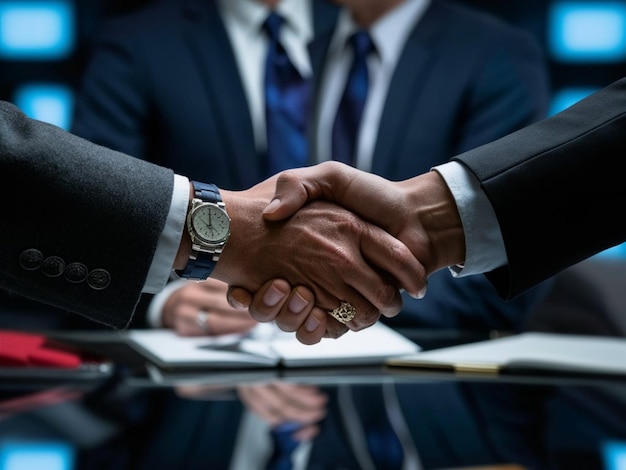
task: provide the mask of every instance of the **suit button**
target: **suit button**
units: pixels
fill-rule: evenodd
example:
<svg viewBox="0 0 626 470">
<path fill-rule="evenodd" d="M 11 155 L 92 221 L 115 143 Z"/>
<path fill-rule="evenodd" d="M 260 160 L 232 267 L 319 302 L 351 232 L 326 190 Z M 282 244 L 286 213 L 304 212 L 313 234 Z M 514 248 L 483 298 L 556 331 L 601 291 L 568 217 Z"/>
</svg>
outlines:
<svg viewBox="0 0 626 470">
<path fill-rule="evenodd" d="M 83 264 L 78 262 L 74 262 L 67 265 L 64 272 L 64 276 L 66 280 L 72 283 L 78 283 L 82 282 L 87 278 L 88 272 L 88 268 Z"/>
<path fill-rule="evenodd" d="M 110 285 L 111 277 L 108 271 L 98 268 L 100 269 L 95 269 L 90 272 L 87 277 L 87 282 L 90 287 L 96 290 L 101 290 L 106 288 Z"/>
<path fill-rule="evenodd" d="M 35 270 L 39 268 L 43 260 L 43 256 L 42 252 L 36 249 L 32 248 L 23 251 L 20 255 L 19 259 L 20 265 L 23 269 L 28 270 Z"/>
<path fill-rule="evenodd" d="M 41 266 L 44 274 L 49 277 L 56 277 L 60 276 L 63 272 L 65 268 L 65 263 L 63 259 L 57 256 L 48 256 L 43 262 Z"/>
</svg>

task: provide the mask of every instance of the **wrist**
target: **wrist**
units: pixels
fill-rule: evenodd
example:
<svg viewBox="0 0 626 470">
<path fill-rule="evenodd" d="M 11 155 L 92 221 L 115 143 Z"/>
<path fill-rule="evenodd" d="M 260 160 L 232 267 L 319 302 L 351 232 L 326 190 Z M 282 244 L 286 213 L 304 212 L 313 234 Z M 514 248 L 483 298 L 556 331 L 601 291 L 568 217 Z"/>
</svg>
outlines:
<svg viewBox="0 0 626 470">
<path fill-rule="evenodd" d="M 407 181 L 407 186 L 410 190 L 410 207 L 414 208 L 414 225 L 424 233 L 420 236 L 426 236 L 429 249 L 429 260 L 425 264 L 426 269 L 430 273 L 446 267 L 463 263 L 465 259 L 465 237 L 462 223 L 455 200 L 443 178 L 435 171 L 431 171 Z"/>
<path fill-rule="evenodd" d="M 188 279 L 204 280 L 210 276 L 218 261 L 230 235 L 230 220 L 217 185 L 193 181 L 190 186 L 190 198 L 186 221 L 186 225 L 181 238 L 182 253 L 189 252 L 185 268 L 179 276 Z"/>
</svg>

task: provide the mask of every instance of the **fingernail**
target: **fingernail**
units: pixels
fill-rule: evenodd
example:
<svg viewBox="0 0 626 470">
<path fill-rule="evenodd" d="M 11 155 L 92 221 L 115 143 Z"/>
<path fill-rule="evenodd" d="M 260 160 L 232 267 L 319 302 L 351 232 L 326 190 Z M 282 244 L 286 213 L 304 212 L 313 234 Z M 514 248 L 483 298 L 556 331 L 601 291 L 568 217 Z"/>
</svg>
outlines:
<svg viewBox="0 0 626 470">
<path fill-rule="evenodd" d="M 297 291 L 292 297 L 289 303 L 289 310 L 295 314 L 299 313 L 308 305 L 308 301 L 301 296 Z"/>
<path fill-rule="evenodd" d="M 263 213 L 270 213 L 274 211 L 280 204 L 280 199 L 274 198 L 263 211 Z"/>
<path fill-rule="evenodd" d="M 313 315 L 309 315 L 309 316 L 305 323 L 304 322 L 304 327 L 307 332 L 311 332 L 315 331 L 320 324 L 319 320 L 315 317 Z"/>
<path fill-rule="evenodd" d="M 234 308 L 240 310 L 242 310 L 248 308 L 247 305 L 245 305 L 232 296 L 231 296 L 229 300 L 230 305 Z"/>
<path fill-rule="evenodd" d="M 286 294 L 277 289 L 273 284 L 266 292 L 263 298 L 264 303 L 268 306 L 272 307 L 278 304 L 282 300 L 283 300 Z"/>
<path fill-rule="evenodd" d="M 425 297 L 427 290 L 427 286 L 425 286 L 416 294 L 415 298 L 417 299 L 421 299 Z"/>
</svg>

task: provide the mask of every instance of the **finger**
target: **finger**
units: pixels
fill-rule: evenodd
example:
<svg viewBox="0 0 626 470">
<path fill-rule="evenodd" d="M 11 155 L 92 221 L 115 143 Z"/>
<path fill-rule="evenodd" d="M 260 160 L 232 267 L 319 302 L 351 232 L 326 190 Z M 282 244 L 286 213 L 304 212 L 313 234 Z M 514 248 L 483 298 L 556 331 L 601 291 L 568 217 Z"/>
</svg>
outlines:
<svg viewBox="0 0 626 470">
<path fill-rule="evenodd" d="M 202 281 L 197 282 L 199 288 L 206 292 L 217 293 L 221 293 L 226 294 L 228 288 L 227 284 L 222 281 L 213 278 L 209 278 Z"/>
<path fill-rule="evenodd" d="M 386 316 L 394 316 L 402 309 L 402 298 L 399 288 L 386 272 L 376 269 L 365 260 L 357 247 L 356 252 L 350 254 L 343 259 L 336 261 L 336 269 L 342 277 L 344 285 L 334 285 L 331 292 L 322 292 L 317 295 L 317 305 L 329 312 L 340 307 L 343 302 L 348 303 L 355 308 L 357 313 L 352 320 L 346 323 L 350 329 L 356 330 L 364 328 L 376 322 L 382 313 Z"/>
<path fill-rule="evenodd" d="M 404 244 L 378 227 L 369 224 L 369 229 L 364 231 L 364 235 L 361 239 L 361 252 L 366 259 L 379 268 L 389 273 L 398 284 L 410 295 L 415 298 L 420 298 L 424 297 L 427 280 L 427 275 L 425 267 Z M 358 283 L 355 287 L 360 291 Z M 373 302 L 376 306 L 380 303 Z"/>
<path fill-rule="evenodd" d="M 324 198 L 329 201 L 334 201 L 346 208 L 357 213 L 361 212 L 363 201 L 368 201 L 364 206 L 370 206 L 369 201 L 378 199 L 375 193 L 384 189 L 388 181 L 381 177 L 358 170 L 351 166 L 335 161 L 328 161 L 309 167 L 284 171 L 278 175 L 274 197 L 262 213 L 266 220 L 282 220 L 293 214 L 307 202 L 316 199 Z M 353 188 L 350 182 L 359 179 L 359 184 Z M 345 192 L 349 188 L 349 195 Z"/>
<path fill-rule="evenodd" d="M 277 382 L 271 384 L 268 389 L 272 395 L 272 406 L 280 407 L 281 413 L 280 419 L 284 421 L 297 422 L 303 424 L 307 424 L 316 422 L 322 419 L 326 413 L 326 409 L 327 397 L 318 390 L 317 387 Z"/>
<path fill-rule="evenodd" d="M 261 395 L 262 386 L 241 386 L 236 389 L 241 400 L 249 410 L 251 412 L 255 414 L 265 421 L 271 424 L 275 424 L 277 420 L 275 416 L 275 412 L 271 407 L 266 404 Z"/>
<path fill-rule="evenodd" d="M 282 396 L 282 401 L 302 409 L 309 409 L 316 410 L 325 407 L 328 401 L 328 396 L 315 385 L 301 384 L 296 384 L 289 382 L 284 382 L 279 381 L 271 383 L 271 386 L 278 395 Z"/>
<path fill-rule="evenodd" d="M 244 334 L 254 328 L 258 323 L 246 313 L 242 315 L 233 315 L 229 316 L 212 313 L 207 318 L 207 325 L 206 330 L 213 336 L 236 333 L 239 334 Z"/>
<path fill-rule="evenodd" d="M 291 291 L 291 286 L 287 281 L 280 279 L 276 279 L 267 282 L 255 293 L 249 305 L 249 313 L 257 322 L 269 322 L 274 321 L 277 315 L 279 314 L 282 307 L 287 300 Z"/>
<path fill-rule="evenodd" d="M 229 299 L 231 303 L 233 295 L 241 300 L 242 307 L 248 308 L 256 296 L 257 300 L 251 314 L 256 318 L 274 320 L 279 328 L 284 331 L 296 331 L 296 337 L 301 343 L 309 345 L 316 344 L 323 338 L 338 338 L 350 329 L 328 315 L 328 311 L 315 306 L 315 296 L 311 290 L 303 286 L 298 286 L 293 290 L 298 293 L 298 297 L 289 296 L 294 302 L 281 302 L 282 308 L 277 312 L 276 305 L 270 306 L 259 300 L 267 286 L 263 286 L 254 296 L 245 289 L 237 287 L 231 287 L 229 291 Z M 285 291 L 291 287 L 286 281 L 276 280 L 270 282 L 278 282 L 280 291 Z M 310 303 L 300 308 L 301 299 L 308 299 Z"/>
<path fill-rule="evenodd" d="M 313 440 L 320 432 L 320 426 L 314 424 L 312 425 L 306 425 L 294 432 L 293 437 L 296 441 L 305 442 Z"/>
<path fill-rule="evenodd" d="M 303 286 L 296 286 L 292 291 L 287 301 L 283 305 L 280 311 L 275 317 L 275 321 L 278 327 L 284 331 L 296 331 L 296 337 L 301 343 L 310 345 L 318 343 L 326 333 L 328 317 L 325 311 L 315 307 L 315 297 L 313 292 L 309 289 Z"/>
<path fill-rule="evenodd" d="M 239 391 L 240 395 L 245 402 L 248 408 L 267 422 L 271 427 L 298 418 L 298 414 L 293 412 L 290 407 L 285 404 L 282 396 L 273 388 L 272 384 L 265 385 L 242 387 Z"/>
<path fill-rule="evenodd" d="M 304 320 L 300 327 L 296 330 L 296 337 L 302 344 L 310 345 L 318 343 L 325 337 L 331 337 L 327 333 L 329 323 L 332 319 L 335 323 L 339 323 L 329 317 L 326 311 L 316 307 L 314 307 Z M 349 329 L 343 325 L 339 325 L 339 328 L 343 328 L 344 332 Z M 339 337 L 342 333 L 332 337 Z"/>
<path fill-rule="evenodd" d="M 282 306 L 275 319 L 277 325 L 282 331 L 293 332 L 299 329 L 303 325 L 307 328 L 311 329 L 311 324 L 304 325 L 312 308 L 314 307 L 315 299 L 314 293 L 309 289 L 303 286 L 297 286 L 291 290 L 287 300 Z M 317 325 L 313 325 L 314 329 L 317 328 Z"/>
<path fill-rule="evenodd" d="M 321 192 L 317 191 L 315 183 L 316 176 L 319 172 L 317 167 L 312 167 L 300 170 L 289 170 L 281 173 L 278 177 L 275 193 L 273 199 L 263 211 L 263 216 L 268 220 L 281 220 L 293 214 L 308 201 L 317 198 L 321 196 Z"/>
<path fill-rule="evenodd" d="M 207 334 L 208 324 L 203 326 L 202 323 L 198 321 L 198 315 L 201 311 L 194 305 L 182 303 L 177 306 L 176 310 L 171 317 L 173 320 L 173 328 L 180 336 L 201 336 Z M 208 321 L 208 314 L 204 321 Z"/>
<path fill-rule="evenodd" d="M 324 338 L 335 339 L 339 338 L 350 330 L 348 326 L 339 322 L 335 319 L 331 317 L 326 313 L 328 319 L 326 331 L 324 333 Z"/>
<path fill-rule="evenodd" d="M 247 310 L 252 302 L 253 300 L 253 294 L 247 290 L 243 288 L 235 286 L 229 286 L 227 294 L 227 300 L 230 306 L 235 309 L 240 310 Z"/>
</svg>

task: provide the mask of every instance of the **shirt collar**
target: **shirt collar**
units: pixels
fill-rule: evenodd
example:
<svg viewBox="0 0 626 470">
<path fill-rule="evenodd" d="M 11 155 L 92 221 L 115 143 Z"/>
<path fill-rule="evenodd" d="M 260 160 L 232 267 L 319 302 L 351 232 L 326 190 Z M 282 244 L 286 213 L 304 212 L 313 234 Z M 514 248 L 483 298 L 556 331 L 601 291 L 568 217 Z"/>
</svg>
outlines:
<svg viewBox="0 0 626 470">
<path fill-rule="evenodd" d="M 422 17 L 431 0 L 406 0 L 373 23 L 368 30 L 376 49 L 378 55 L 383 62 L 396 63 L 399 56 L 412 29 Z M 359 28 L 352 18 L 348 10 L 344 8 L 340 13 L 331 46 L 331 53 L 338 53 L 344 48 L 352 34 L 356 32 Z"/>
<path fill-rule="evenodd" d="M 262 26 L 270 11 L 268 7 L 256 0 L 219 0 L 219 5 L 223 14 L 229 15 L 243 27 L 247 31 L 254 35 L 260 35 L 262 32 Z M 306 44 L 311 41 L 313 37 L 312 16 L 312 6 L 310 1 L 306 0 L 281 0 L 278 4 L 275 10 L 282 16 L 285 21 L 285 27 L 289 28 L 294 35 L 299 38 Z"/>
</svg>

